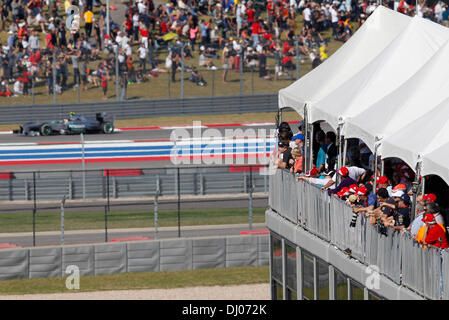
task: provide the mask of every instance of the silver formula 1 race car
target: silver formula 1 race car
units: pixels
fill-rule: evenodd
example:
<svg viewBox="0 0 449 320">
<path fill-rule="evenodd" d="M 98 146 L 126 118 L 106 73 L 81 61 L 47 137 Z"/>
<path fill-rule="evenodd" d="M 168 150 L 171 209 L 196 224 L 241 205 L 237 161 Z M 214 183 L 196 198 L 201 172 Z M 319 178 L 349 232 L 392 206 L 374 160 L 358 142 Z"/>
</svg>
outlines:
<svg viewBox="0 0 449 320">
<path fill-rule="evenodd" d="M 16 134 L 34 136 L 39 136 L 37 135 L 45 136 L 63 134 L 97 133 L 110 134 L 114 132 L 114 121 L 113 117 L 104 113 L 97 113 L 95 118 L 89 118 L 83 115 L 79 115 L 72 112 L 68 118 L 69 119 L 44 121 L 30 122 L 21 125 L 19 130 L 12 131 Z"/>
</svg>

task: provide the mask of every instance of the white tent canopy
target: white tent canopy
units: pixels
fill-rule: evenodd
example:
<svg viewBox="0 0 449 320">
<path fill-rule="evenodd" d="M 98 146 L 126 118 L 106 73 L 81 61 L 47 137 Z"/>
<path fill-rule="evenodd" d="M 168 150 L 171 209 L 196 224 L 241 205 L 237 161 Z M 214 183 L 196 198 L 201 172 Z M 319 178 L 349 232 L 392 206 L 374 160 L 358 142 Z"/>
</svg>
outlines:
<svg viewBox="0 0 449 320">
<path fill-rule="evenodd" d="M 449 185 L 449 29 L 419 17 L 410 18 L 392 11 L 383 7 L 379 7 L 352 38 L 324 63 L 301 79 L 279 92 L 279 108 L 292 107 L 303 117 L 304 105 L 307 104 L 308 118 L 310 122 L 325 120 L 335 129 L 342 123 L 342 134 L 347 138 L 361 138 L 373 152 L 376 138 L 380 138 L 380 152 L 382 158 L 395 157 L 402 158 L 413 170 L 421 162 L 421 175 L 438 174 Z"/>
<path fill-rule="evenodd" d="M 310 111 L 310 122 L 325 120 L 336 130 L 339 122 L 344 122 L 357 114 L 361 114 L 374 103 L 393 91 L 406 81 L 428 61 L 449 38 L 449 29 L 437 24 L 415 16 L 405 29 L 373 60 L 361 70 L 332 92 L 316 103 Z"/>
<path fill-rule="evenodd" d="M 423 176 L 432 174 L 440 176 L 448 185 L 449 183 L 449 167 L 448 163 L 449 155 L 449 143 L 445 143 L 436 149 L 425 155 L 422 160 L 422 169 L 421 173 Z"/>
<path fill-rule="evenodd" d="M 418 72 L 400 87 L 371 106 L 362 113 L 348 120 L 345 124 L 345 131 L 344 133 L 347 138 L 356 137 L 362 139 L 372 151 L 374 150 L 375 136 L 385 138 L 422 116 L 449 96 L 449 42 L 447 42 Z M 383 155 L 383 147 L 378 151 Z"/>
<path fill-rule="evenodd" d="M 419 160 L 420 155 L 424 157 L 426 154 L 438 148 L 442 145 L 449 142 L 449 93 L 447 93 L 448 98 L 434 108 L 428 109 L 426 114 L 412 122 L 407 124 L 406 127 L 400 129 L 382 140 L 382 158 L 395 157 L 401 158 L 404 161 L 413 169 L 414 169 Z M 449 158 L 446 158 L 444 163 L 449 164 Z M 432 170 L 429 166 L 427 169 Z"/>
<path fill-rule="evenodd" d="M 283 108 L 290 107 L 303 116 L 303 107 L 306 102 L 309 108 L 313 110 L 313 104 L 332 91 L 362 69 L 380 53 L 385 49 L 396 36 L 402 32 L 410 22 L 412 18 L 381 6 L 379 6 L 370 16 L 357 32 L 338 50 L 329 59 L 297 81 L 292 84 L 288 87 L 280 90 L 279 95 L 279 108 Z"/>
</svg>

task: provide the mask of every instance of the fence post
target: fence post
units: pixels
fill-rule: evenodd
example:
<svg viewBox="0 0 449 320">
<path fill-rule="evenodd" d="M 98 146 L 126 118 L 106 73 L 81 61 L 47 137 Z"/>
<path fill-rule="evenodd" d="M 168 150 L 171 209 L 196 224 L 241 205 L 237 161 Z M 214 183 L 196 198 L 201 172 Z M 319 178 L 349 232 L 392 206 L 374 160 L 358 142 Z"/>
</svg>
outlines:
<svg viewBox="0 0 449 320">
<path fill-rule="evenodd" d="M 170 86 L 171 82 L 170 73 L 172 72 L 168 71 L 167 75 L 168 73 L 168 98 L 171 98 L 170 91 Z"/>
<path fill-rule="evenodd" d="M 108 242 L 108 208 L 105 204 L 104 209 L 104 213 L 105 229 L 105 242 Z"/>
<path fill-rule="evenodd" d="M 254 67 L 251 67 L 251 89 L 252 87 L 251 91 L 253 95 L 254 93 Z"/>
<path fill-rule="evenodd" d="M 81 133 L 81 138 L 82 156 L 82 191 L 82 195 L 83 201 L 85 198 L 86 192 L 86 188 L 85 165 L 85 160 L 84 141 L 84 135 L 85 134 Z"/>
<path fill-rule="evenodd" d="M 204 185 L 204 177 L 202 172 L 200 172 L 200 195 L 204 195 L 205 194 Z"/>
<path fill-rule="evenodd" d="M 115 175 L 114 177 L 113 175 L 112 180 L 113 198 L 116 199 L 114 198 L 118 198 L 117 191 L 117 183 Z"/>
<path fill-rule="evenodd" d="M 69 199 L 73 199 L 73 184 L 72 175 L 70 175 L 69 180 L 69 188 L 68 192 L 69 196 Z"/>
<path fill-rule="evenodd" d="M 252 230 L 253 214 L 252 210 L 253 204 L 253 191 L 252 172 L 252 166 L 249 166 L 250 173 L 249 184 L 250 182 L 249 189 L 249 202 L 248 206 L 249 222 L 249 230 Z"/>
<path fill-rule="evenodd" d="M 9 196 L 9 200 L 12 201 L 13 199 L 13 189 L 11 176 L 8 181 Z"/>
<path fill-rule="evenodd" d="M 110 209 L 110 188 L 109 173 L 109 169 L 107 169 L 107 206 L 109 212 Z"/>
<path fill-rule="evenodd" d="M 25 196 L 25 200 L 29 200 L 29 192 L 28 187 L 29 189 L 28 182 L 28 181 L 25 177 L 24 182 L 24 186 Z"/>
<path fill-rule="evenodd" d="M 159 191 L 159 187 L 156 191 L 154 201 L 154 239 L 157 240 L 158 238 L 158 200 L 160 189 Z"/>
<path fill-rule="evenodd" d="M 36 172 L 33 172 L 33 209 L 32 213 L 33 227 L 33 248 L 36 244 L 35 238 L 35 234 L 36 214 Z"/>
<path fill-rule="evenodd" d="M 61 245 L 64 245 L 64 232 L 65 228 L 64 225 L 65 221 L 64 210 L 64 206 L 66 198 L 65 194 L 61 202 Z"/>
<path fill-rule="evenodd" d="M 156 190 L 159 190 L 159 193 L 161 193 L 160 176 L 159 175 L 156 175 Z"/>
<path fill-rule="evenodd" d="M 177 190 L 176 188 L 177 196 L 177 205 L 178 223 L 178 236 L 180 239 L 181 235 L 181 229 L 180 204 L 180 170 L 178 166 L 177 169 L 177 176 L 176 180 Z"/>
<path fill-rule="evenodd" d="M 215 82 L 215 70 L 212 70 L 212 79 L 211 90 L 212 90 L 211 94 L 212 98 L 214 96 Z"/>
</svg>

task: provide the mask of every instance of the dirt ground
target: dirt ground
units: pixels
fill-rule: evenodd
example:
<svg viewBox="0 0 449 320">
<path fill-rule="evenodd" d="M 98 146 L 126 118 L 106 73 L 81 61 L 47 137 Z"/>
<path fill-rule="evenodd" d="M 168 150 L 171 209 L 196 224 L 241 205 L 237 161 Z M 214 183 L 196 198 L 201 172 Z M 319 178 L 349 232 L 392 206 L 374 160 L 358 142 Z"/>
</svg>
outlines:
<svg viewBox="0 0 449 320">
<path fill-rule="evenodd" d="M 0 296 L 0 300 L 266 300 L 270 299 L 270 295 L 269 284 L 252 284 L 250 285 L 226 286 L 210 286 L 167 289 L 135 290 L 101 291 L 91 292 L 69 293 L 40 294 L 20 295 L 14 295 Z"/>
</svg>

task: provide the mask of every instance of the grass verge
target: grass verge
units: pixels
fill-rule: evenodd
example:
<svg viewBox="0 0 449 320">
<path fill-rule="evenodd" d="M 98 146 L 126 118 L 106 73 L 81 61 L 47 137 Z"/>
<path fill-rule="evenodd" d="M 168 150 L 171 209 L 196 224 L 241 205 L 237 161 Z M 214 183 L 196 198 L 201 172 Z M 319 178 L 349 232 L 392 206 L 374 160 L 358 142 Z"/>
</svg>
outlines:
<svg viewBox="0 0 449 320">
<path fill-rule="evenodd" d="M 261 266 L 259 267 L 249 267 L 227 268 L 207 269 L 176 271 L 150 272 L 129 273 L 121 274 L 94 276 L 85 276 L 80 278 L 80 289 L 76 292 L 86 292 L 112 290 L 162 289 L 177 288 L 199 286 L 219 286 L 248 284 L 269 283 L 269 266 Z M 73 293 L 73 290 L 68 290 L 65 286 L 65 278 L 40 278 L 36 279 L 28 279 L 0 281 L 0 295 L 26 294 L 59 293 Z"/>
<path fill-rule="evenodd" d="M 208 225 L 233 224 L 248 223 L 248 208 L 242 209 L 212 209 L 190 210 L 181 210 L 181 226 Z M 154 213 L 152 207 L 148 210 L 132 211 L 113 211 L 109 212 L 107 217 L 108 229 L 121 228 L 149 228 L 154 227 Z M 88 212 L 71 212 L 65 209 L 65 230 L 82 230 L 103 229 L 105 226 L 105 218 L 104 211 Z M 32 215 L 31 211 L 27 213 L 0 213 L 0 233 L 25 232 L 32 232 Z M 61 226 L 60 212 L 37 212 L 36 217 L 36 232 L 49 231 L 59 231 Z M 158 213 L 158 227 L 178 226 L 177 210 L 165 210 Z M 253 223 L 261 223 L 265 222 L 265 208 L 253 208 Z"/>
</svg>

